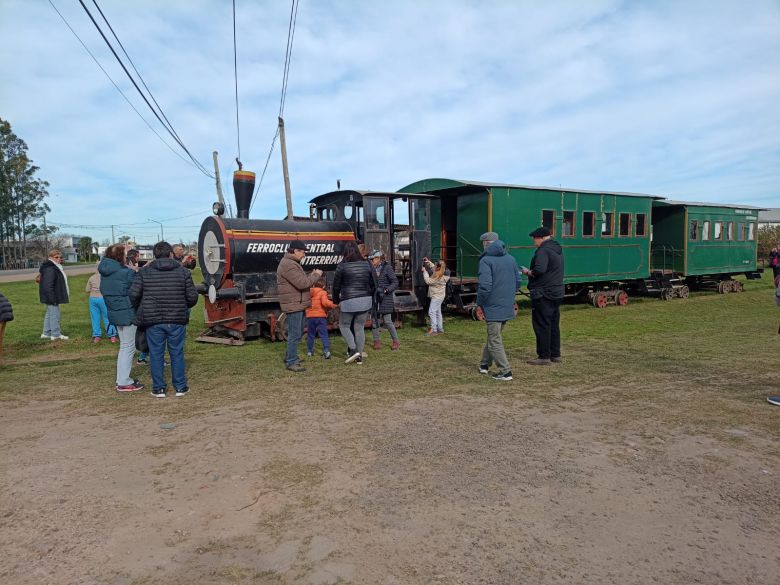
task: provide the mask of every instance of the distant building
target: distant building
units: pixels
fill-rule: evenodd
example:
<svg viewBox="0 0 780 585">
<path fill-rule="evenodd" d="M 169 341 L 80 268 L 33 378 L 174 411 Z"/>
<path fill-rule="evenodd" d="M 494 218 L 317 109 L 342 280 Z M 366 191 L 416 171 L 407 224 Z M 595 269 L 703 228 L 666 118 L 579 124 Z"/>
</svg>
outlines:
<svg viewBox="0 0 780 585">
<path fill-rule="evenodd" d="M 773 227 L 780 226 L 780 208 L 771 208 L 767 210 L 760 211 L 758 215 L 758 227 L 772 226 Z"/>
</svg>

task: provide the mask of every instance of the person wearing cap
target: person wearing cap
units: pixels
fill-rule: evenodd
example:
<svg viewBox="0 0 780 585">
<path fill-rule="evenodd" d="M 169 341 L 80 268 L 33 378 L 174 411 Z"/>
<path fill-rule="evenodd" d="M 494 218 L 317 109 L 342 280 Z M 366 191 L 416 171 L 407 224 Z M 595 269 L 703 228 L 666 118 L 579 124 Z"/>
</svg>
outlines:
<svg viewBox="0 0 780 585">
<path fill-rule="evenodd" d="M 395 351 L 400 348 L 400 341 L 392 317 L 394 306 L 394 291 L 398 289 L 399 282 L 394 270 L 386 260 L 385 255 L 379 250 L 373 250 L 369 256 L 369 260 L 374 270 L 377 280 L 377 286 L 375 302 L 376 318 L 372 318 L 372 327 L 373 349 L 377 350 L 381 349 L 380 329 L 383 322 L 392 339 L 391 349 Z"/>
<path fill-rule="evenodd" d="M 321 270 L 316 269 L 307 275 L 302 267 L 301 262 L 306 253 L 306 244 L 299 240 L 292 240 L 288 246 L 288 251 L 281 260 L 277 269 L 277 283 L 279 299 L 281 309 L 286 315 L 287 348 L 285 358 L 285 364 L 287 369 L 294 372 L 301 372 L 306 370 L 300 363 L 300 359 L 298 355 L 298 345 L 303 336 L 305 320 L 305 310 L 311 306 L 310 290 L 317 282 L 323 274 Z"/>
<path fill-rule="evenodd" d="M 496 232 L 486 232 L 480 237 L 484 251 L 479 260 L 477 302 L 487 326 L 487 341 L 483 349 L 479 369 L 480 374 L 488 374 L 492 363 L 496 364 L 499 371 L 491 376 L 494 380 L 509 381 L 513 379 L 503 344 L 502 333 L 506 323 L 515 318 L 515 296 L 520 284 L 520 274 L 515 258 L 508 254 L 506 246 L 500 239 Z"/>
<path fill-rule="evenodd" d="M 564 268 L 562 249 L 559 243 L 552 239 L 550 230 L 545 227 L 539 227 L 528 234 L 533 240 L 536 250 L 531 262 L 530 269 L 524 267 L 523 272 L 529 279 L 528 289 L 530 293 L 532 308 L 532 324 L 536 338 L 537 357 L 526 362 L 531 365 L 547 366 L 561 361 L 560 334 L 560 307 L 565 291 L 563 282 Z"/>
</svg>

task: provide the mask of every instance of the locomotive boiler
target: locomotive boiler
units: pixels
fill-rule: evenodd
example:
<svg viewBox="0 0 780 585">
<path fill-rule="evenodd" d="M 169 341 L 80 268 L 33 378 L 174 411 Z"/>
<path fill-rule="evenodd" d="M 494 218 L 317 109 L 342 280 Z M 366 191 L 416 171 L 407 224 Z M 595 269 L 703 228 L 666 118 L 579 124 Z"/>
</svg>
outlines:
<svg viewBox="0 0 780 585">
<path fill-rule="evenodd" d="M 225 218 L 223 205 L 215 202 L 214 209 L 215 215 L 206 218 L 201 227 L 198 242 L 199 262 L 205 282 L 197 288 L 204 297 L 206 328 L 197 339 L 201 341 L 241 346 L 247 338 L 264 336 L 272 340 L 285 339 L 284 315 L 279 304 L 276 280 L 276 269 L 292 240 L 301 240 L 307 244 L 307 254 L 301 262 L 307 272 L 317 268 L 323 270 L 325 278 L 331 283 L 336 266 L 342 258 L 345 243 L 356 239 L 348 223 L 340 221 L 277 220 L 249 219 L 248 214 L 254 186 L 254 172 L 238 171 L 233 174 L 238 218 Z"/>
</svg>

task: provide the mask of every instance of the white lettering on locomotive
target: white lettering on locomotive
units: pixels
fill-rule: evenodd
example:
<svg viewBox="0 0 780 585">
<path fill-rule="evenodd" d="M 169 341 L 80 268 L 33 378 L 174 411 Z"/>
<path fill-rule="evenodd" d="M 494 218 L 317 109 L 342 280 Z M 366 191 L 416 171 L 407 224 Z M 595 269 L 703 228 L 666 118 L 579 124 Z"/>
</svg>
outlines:
<svg viewBox="0 0 780 585">
<path fill-rule="evenodd" d="M 305 265 L 319 265 L 336 264 L 341 261 L 341 256 L 336 254 L 336 245 L 333 241 L 329 243 L 311 243 L 307 244 L 307 256 L 300 262 Z M 250 242 L 247 246 L 246 253 L 267 254 L 281 254 L 286 252 L 289 244 L 286 242 L 265 243 L 261 242 Z"/>
</svg>

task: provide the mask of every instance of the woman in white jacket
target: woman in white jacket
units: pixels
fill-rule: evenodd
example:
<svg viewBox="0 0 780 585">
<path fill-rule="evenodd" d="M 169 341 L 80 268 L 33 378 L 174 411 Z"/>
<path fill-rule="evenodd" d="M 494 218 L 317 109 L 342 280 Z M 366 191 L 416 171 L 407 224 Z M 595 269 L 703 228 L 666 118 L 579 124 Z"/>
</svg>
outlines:
<svg viewBox="0 0 780 585">
<path fill-rule="evenodd" d="M 447 274 L 446 264 L 443 260 L 439 260 L 435 265 L 426 258 L 423 261 L 425 265 L 422 269 L 423 276 L 425 281 L 428 286 L 428 295 L 430 299 L 429 315 L 431 322 L 430 328 L 426 335 L 431 336 L 444 333 L 442 312 L 441 308 L 446 295 L 446 285 L 449 278 Z M 432 274 L 429 275 L 429 269 L 432 269 Z"/>
</svg>

